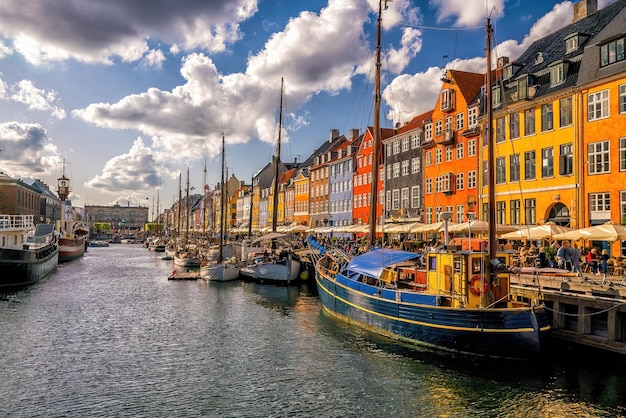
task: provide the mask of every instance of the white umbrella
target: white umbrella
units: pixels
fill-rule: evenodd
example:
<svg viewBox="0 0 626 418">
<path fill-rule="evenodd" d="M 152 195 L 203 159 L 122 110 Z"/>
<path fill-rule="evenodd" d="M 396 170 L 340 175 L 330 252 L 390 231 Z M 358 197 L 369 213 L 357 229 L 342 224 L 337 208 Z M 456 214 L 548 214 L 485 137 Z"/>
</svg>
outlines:
<svg viewBox="0 0 626 418">
<path fill-rule="evenodd" d="M 590 241 L 592 240 L 613 242 L 619 240 L 626 240 L 626 226 L 613 224 L 609 222 L 601 225 L 590 226 L 590 227 L 574 230 L 554 236 L 555 239 L 568 239 L 575 240 L 582 239 Z"/>
<path fill-rule="evenodd" d="M 503 239 L 524 239 L 535 240 L 547 238 L 558 239 L 567 239 L 565 238 L 558 238 L 563 234 L 572 231 L 571 228 L 554 224 L 555 223 L 549 222 L 543 225 L 535 225 L 521 226 L 519 230 L 503 234 L 499 236 Z"/>
<path fill-rule="evenodd" d="M 304 225 L 293 225 L 295 226 L 291 226 L 288 230 L 288 232 L 304 232 L 308 230 L 309 228 L 308 226 Z"/>
<path fill-rule="evenodd" d="M 489 223 L 485 221 L 479 220 L 470 221 L 452 225 L 448 227 L 448 232 L 453 233 L 459 233 L 463 232 L 468 233 L 485 233 L 489 232 Z M 496 227 L 496 233 L 501 234 L 509 232 L 515 231 L 519 228 L 512 226 L 497 224 Z"/>
<path fill-rule="evenodd" d="M 411 227 L 410 233 L 428 233 L 443 232 L 444 228 L 445 221 L 436 222 L 431 224 L 426 224 L 412 228 Z M 448 222 L 448 228 L 456 224 L 452 222 Z"/>
</svg>

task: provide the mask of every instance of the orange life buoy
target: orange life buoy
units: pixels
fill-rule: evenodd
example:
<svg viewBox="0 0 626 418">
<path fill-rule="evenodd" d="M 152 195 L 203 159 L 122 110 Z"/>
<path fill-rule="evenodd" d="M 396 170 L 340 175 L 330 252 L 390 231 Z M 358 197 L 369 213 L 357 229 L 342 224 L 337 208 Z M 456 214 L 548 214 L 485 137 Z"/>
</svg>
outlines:
<svg viewBox="0 0 626 418">
<path fill-rule="evenodd" d="M 474 275 L 471 280 L 470 283 L 470 289 L 471 293 L 477 296 L 479 296 L 484 295 L 488 290 L 488 286 L 489 288 L 488 282 L 486 281 L 481 285 L 483 279 L 481 275 Z"/>
</svg>

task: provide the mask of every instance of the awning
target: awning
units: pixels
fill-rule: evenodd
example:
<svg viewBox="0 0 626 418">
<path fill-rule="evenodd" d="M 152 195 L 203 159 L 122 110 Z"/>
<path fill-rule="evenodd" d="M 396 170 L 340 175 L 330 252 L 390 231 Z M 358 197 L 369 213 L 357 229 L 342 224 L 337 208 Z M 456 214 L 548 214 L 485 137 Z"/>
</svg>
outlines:
<svg viewBox="0 0 626 418">
<path fill-rule="evenodd" d="M 349 271 L 364 274 L 364 275 L 378 279 L 382 273 L 383 269 L 388 266 L 419 257 L 421 255 L 416 253 L 398 250 L 382 249 L 376 249 L 355 257 L 351 259 L 346 268 Z"/>
</svg>

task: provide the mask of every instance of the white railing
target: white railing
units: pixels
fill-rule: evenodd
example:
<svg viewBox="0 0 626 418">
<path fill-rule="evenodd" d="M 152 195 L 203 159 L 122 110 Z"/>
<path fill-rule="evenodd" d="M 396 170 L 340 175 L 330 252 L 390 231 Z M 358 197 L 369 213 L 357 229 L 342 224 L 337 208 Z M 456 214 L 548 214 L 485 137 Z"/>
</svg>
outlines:
<svg viewBox="0 0 626 418">
<path fill-rule="evenodd" d="M 34 215 L 0 215 L 0 230 L 21 230 L 35 227 L 34 226 Z"/>
</svg>

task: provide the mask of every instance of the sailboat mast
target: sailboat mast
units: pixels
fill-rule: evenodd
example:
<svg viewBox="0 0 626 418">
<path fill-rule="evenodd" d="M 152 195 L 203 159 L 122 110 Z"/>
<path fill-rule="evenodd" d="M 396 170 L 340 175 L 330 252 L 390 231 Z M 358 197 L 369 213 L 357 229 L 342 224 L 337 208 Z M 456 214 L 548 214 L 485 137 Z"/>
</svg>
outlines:
<svg viewBox="0 0 626 418">
<path fill-rule="evenodd" d="M 284 81 L 281 76 L 280 104 L 279 109 L 279 123 L 278 134 L 277 147 L 275 159 L 275 166 L 273 194 L 272 228 L 272 232 L 276 232 L 277 226 L 278 199 L 279 171 L 281 145 L 282 123 L 283 92 Z"/>
<path fill-rule="evenodd" d="M 222 131 L 222 146 L 221 169 L 221 180 L 220 203 L 220 238 L 219 251 L 218 262 L 223 262 L 223 246 L 225 229 L 224 224 L 226 219 L 224 214 L 225 210 L 225 177 L 224 173 L 225 167 L 225 143 L 224 134 Z"/>
<path fill-rule="evenodd" d="M 486 81 L 487 85 L 486 92 L 486 101 L 487 119 L 485 124 L 486 130 L 485 134 L 486 136 L 488 155 L 488 165 L 487 170 L 488 180 L 489 236 L 489 261 L 493 260 L 497 257 L 496 220 L 495 188 L 494 161 L 494 147 L 492 123 L 493 123 L 492 90 L 491 55 L 491 43 L 493 32 L 489 17 L 487 17 L 486 24 Z M 491 277 L 495 275 L 492 268 Z"/>
<path fill-rule="evenodd" d="M 208 187 L 207 182 L 207 177 L 206 158 L 205 160 L 203 174 L 203 190 L 201 203 L 202 213 L 202 234 L 204 238 L 204 236 L 206 232 L 206 212 L 205 203 L 207 192 Z"/>
<path fill-rule="evenodd" d="M 186 217 L 185 224 L 185 244 L 186 246 L 188 240 L 189 224 L 189 214 L 190 210 L 189 203 L 189 168 L 188 166 L 187 173 L 186 195 L 186 208 L 185 219 Z"/>
<path fill-rule="evenodd" d="M 382 18 L 382 4 L 384 0 L 379 0 L 379 8 L 377 26 L 376 64 L 374 104 L 374 114 L 373 141 L 372 178 L 370 203 L 369 230 L 370 248 L 373 247 L 376 241 L 377 211 L 378 201 L 378 191 L 380 156 L 380 107 L 381 95 L 380 91 L 381 65 L 381 40 Z"/>
<path fill-rule="evenodd" d="M 181 222 L 182 202 L 182 173 L 179 173 L 179 191 L 178 212 L 177 233 L 176 232 L 177 239 L 180 235 L 181 227 Z"/>
<path fill-rule="evenodd" d="M 251 177 L 250 198 L 249 221 L 248 219 L 248 235 L 251 239 L 252 235 L 252 216 L 253 206 L 254 188 L 253 190 L 254 184 L 254 172 Z"/>
</svg>

